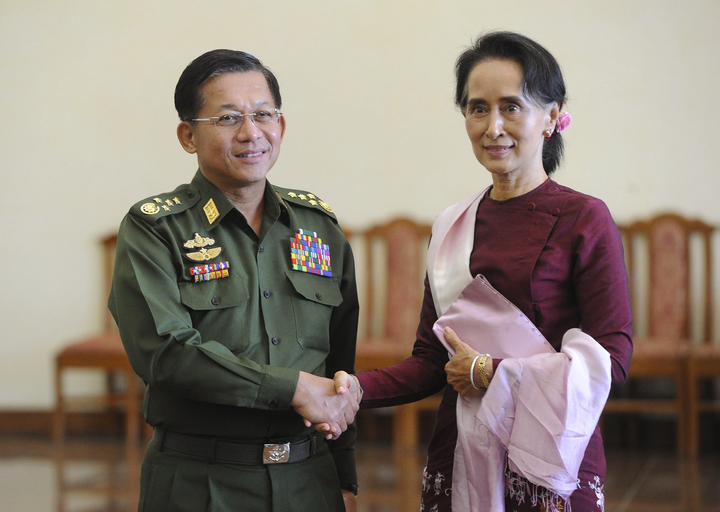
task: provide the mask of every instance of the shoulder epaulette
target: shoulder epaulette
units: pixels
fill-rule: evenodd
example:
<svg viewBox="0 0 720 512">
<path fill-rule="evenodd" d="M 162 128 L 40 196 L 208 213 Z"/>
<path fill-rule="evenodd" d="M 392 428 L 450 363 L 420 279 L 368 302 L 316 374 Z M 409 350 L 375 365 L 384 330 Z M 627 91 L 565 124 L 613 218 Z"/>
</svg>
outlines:
<svg viewBox="0 0 720 512">
<path fill-rule="evenodd" d="M 130 210 L 130 214 L 141 218 L 150 224 L 154 224 L 161 218 L 182 212 L 195 205 L 200 199 L 200 194 L 188 184 L 180 186 L 171 192 L 150 197 L 136 203 Z"/>
<path fill-rule="evenodd" d="M 313 194 L 306 191 L 287 189 L 273 185 L 273 187 L 281 200 L 290 202 L 302 206 L 316 209 L 322 211 L 334 219 L 336 219 L 333 209 L 329 205 Z"/>
</svg>

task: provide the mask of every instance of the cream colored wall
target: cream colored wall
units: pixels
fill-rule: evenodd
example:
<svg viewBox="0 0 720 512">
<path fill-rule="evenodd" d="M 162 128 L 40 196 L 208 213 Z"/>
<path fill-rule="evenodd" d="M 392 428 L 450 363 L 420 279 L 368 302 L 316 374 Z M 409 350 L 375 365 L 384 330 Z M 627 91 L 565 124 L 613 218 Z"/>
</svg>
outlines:
<svg viewBox="0 0 720 512">
<path fill-rule="evenodd" d="M 280 185 L 309 189 L 332 205 L 345 226 L 361 226 L 399 213 L 430 222 L 442 208 L 490 182 L 486 173 L 474 159 L 459 115 L 452 105 L 454 59 L 476 34 L 489 29 L 514 29 L 537 39 L 555 53 L 565 72 L 573 121 L 566 135 L 567 159 L 556 180 L 605 200 L 619 222 L 669 209 L 720 224 L 720 173 L 717 168 L 720 70 L 720 4 L 716 0 L 567 2 L 562 0 L 492 2 L 484 0 L 428 1 L 393 0 L 321 1 L 272 0 L 267 2 L 160 0 L 150 1 L 0 0 L 0 155 L 3 171 L 0 222 L 4 230 L 0 318 L 0 409 L 50 409 L 53 405 L 52 363 L 54 352 L 67 340 L 99 329 L 103 314 L 98 237 L 114 230 L 131 203 L 189 180 L 195 169 L 194 159 L 182 151 L 175 138 L 176 115 L 172 103 L 173 86 L 185 65 L 202 52 L 219 47 L 242 49 L 257 55 L 276 72 L 282 88 L 288 128 L 280 159 L 269 178 Z M 77 376 L 74 385 L 77 391 L 93 382 Z"/>
</svg>

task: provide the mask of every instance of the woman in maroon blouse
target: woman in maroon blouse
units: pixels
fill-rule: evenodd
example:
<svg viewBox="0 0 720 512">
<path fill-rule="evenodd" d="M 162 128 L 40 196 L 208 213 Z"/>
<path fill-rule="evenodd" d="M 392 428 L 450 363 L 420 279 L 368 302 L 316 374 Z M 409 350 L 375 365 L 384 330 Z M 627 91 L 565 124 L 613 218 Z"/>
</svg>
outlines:
<svg viewBox="0 0 720 512">
<path fill-rule="evenodd" d="M 477 207 L 474 244 L 469 261 L 471 276 L 483 274 L 493 287 L 518 307 L 558 351 L 565 331 L 579 327 L 610 353 L 612 384 L 620 384 L 626 379 L 632 353 L 631 320 L 627 278 L 619 233 L 603 201 L 577 192 L 547 178 L 559 165 L 563 147 L 561 132 L 568 126 L 570 116 L 561 110 L 565 102 L 565 84 L 558 64 L 545 48 L 523 36 L 505 31 L 483 35 L 456 62 L 456 102 L 462 113 L 475 156 L 492 177 L 493 184 Z M 396 366 L 356 375 L 364 392 L 360 408 L 386 407 L 419 400 L 445 388 L 423 476 L 422 502 L 424 511 L 451 511 L 453 458 L 457 435 L 455 407 L 458 391 L 465 394 L 470 388 L 470 371 L 484 371 L 471 365 L 478 354 L 464 344 L 448 364 L 448 353 L 431 329 L 438 316 L 427 278 L 417 338 L 411 357 Z M 589 442 L 569 504 L 574 512 L 604 510 L 605 457 L 600 433 L 597 427 Z M 541 503 L 526 496 L 527 487 L 511 484 L 518 481 L 513 473 L 507 473 L 506 511 L 541 510 Z M 487 360 L 484 372 L 490 378 L 500 359 Z M 475 372 L 475 386 L 484 380 Z"/>
</svg>

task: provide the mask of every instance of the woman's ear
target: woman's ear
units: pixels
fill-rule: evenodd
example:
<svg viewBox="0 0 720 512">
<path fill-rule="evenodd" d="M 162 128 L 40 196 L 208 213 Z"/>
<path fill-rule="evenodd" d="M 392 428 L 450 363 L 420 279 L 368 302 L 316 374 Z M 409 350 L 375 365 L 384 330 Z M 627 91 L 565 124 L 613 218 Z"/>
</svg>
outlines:
<svg viewBox="0 0 720 512">
<path fill-rule="evenodd" d="M 194 138 L 194 134 L 193 127 L 190 122 L 186 121 L 182 121 L 177 128 L 177 136 L 180 143 L 184 150 L 189 153 L 192 154 L 196 153 L 197 149 L 195 145 Z"/>
<path fill-rule="evenodd" d="M 552 133 L 554 130 L 558 120 L 560 110 L 560 106 L 556 103 L 553 103 L 548 113 L 548 122 L 547 129 Z"/>
</svg>

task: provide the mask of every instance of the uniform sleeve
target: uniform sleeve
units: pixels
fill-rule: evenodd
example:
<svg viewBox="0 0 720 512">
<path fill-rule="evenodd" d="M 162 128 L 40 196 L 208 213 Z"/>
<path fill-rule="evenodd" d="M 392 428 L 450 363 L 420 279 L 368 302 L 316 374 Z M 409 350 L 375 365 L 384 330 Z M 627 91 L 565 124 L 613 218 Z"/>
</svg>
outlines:
<svg viewBox="0 0 720 512">
<path fill-rule="evenodd" d="M 333 312 L 330 325 L 330 351 L 326 360 L 326 377 L 333 378 L 336 372 L 342 370 L 348 373 L 354 373 L 354 364 L 359 311 L 353 254 L 347 242 L 343 257 L 343 274 L 341 284 L 341 292 L 344 300 Z M 355 460 L 355 445 L 357 434 L 356 424 L 354 421 L 343 434 L 335 441 L 328 441 L 335 463 L 341 485 L 354 484 L 358 483 Z"/>
<path fill-rule="evenodd" d="M 596 200 L 587 203 L 577 217 L 574 230 L 576 232 L 574 252 L 575 258 L 572 277 L 581 319 L 581 329 L 600 343 L 611 355 L 612 385 L 622 384 L 627 379 L 632 353 L 632 321 L 627 274 L 624 262 L 623 248 L 620 233 L 604 203 Z"/>
<path fill-rule="evenodd" d="M 296 370 L 256 363 L 247 358 L 234 355 L 227 347 L 216 341 L 203 338 L 193 326 L 192 314 L 182 305 L 178 285 L 179 277 L 174 265 L 170 246 L 155 228 L 128 214 L 119 229 L 115 267 L 109 307 L 118 325 L 122 339 L 130 361 L 137 374 L 149 385 L 161 390 L 195 400 L 233 406 L 266 409 L 289 409 L 300 374 Z"/>
</svg>

